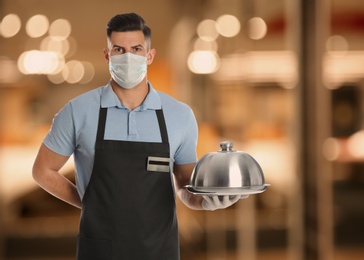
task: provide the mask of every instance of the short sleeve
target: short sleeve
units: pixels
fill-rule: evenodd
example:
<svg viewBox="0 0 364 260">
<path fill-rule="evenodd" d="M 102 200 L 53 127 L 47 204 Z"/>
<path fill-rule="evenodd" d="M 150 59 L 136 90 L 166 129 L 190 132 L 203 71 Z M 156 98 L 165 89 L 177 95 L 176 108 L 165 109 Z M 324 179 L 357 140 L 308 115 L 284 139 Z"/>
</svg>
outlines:
<svg viewBox="0 0 364 260">
<path fill-rule="evenodd" d="M 186 164 L 195 163 L 197 160 L 197 154 L 196 149 L 198 138 L 198 129 L 196 120 L 192 110 L 190 108 L 188 116 L 185 120 L 181 120 L 183 123 L 184 134 L 183 134 L 181 143 L 176 152 L 175 157 L 175 163 L 178 164 Z"/>
<path fill-rule="evenodd" d="M 54 152 L 64 156 L 68 156 L 72 155 L 75 149 L 75 130 L 71 103 L 67 103 L 55 116 L 51 127 L 43 142 L 43 144 Z"/>
</svg>

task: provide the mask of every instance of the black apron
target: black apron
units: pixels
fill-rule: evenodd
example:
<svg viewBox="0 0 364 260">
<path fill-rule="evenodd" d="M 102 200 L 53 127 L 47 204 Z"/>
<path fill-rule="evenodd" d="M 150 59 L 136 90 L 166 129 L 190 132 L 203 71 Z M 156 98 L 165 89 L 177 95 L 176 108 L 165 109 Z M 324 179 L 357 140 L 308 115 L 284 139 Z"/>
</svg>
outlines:
<svg viewBox="0 0 364 260">
<path fill-rule="evenodd" d="M 156 110 L 157 117 L 163 143 L 147 142 L 138 142 L 111 140 L 104 140 L 105 125 L 107 114 L 107 108 L 100 108 L 99 122 L 95 148 L 95 154 L 94 165 L 91 178 L 85 192 L 82 202 L 82 210 L 77 249 L 77 260 L 179 260 L 179 245 L 175 201 L 169 164 L 170 153 L 167 130 L 162 110 Z"/>
</svg>

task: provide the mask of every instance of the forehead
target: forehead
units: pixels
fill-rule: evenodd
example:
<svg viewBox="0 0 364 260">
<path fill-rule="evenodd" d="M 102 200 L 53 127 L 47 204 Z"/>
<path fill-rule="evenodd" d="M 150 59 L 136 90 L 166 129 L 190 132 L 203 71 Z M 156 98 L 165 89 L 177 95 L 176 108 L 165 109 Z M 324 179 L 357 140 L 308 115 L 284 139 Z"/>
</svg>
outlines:
<svg viewBox="0 0 364 260">
<path fill-rule="evenodd" d="M 146 41 L 144 35 L 142 31 L 129 31 L 127 32 L 112 32 L 111 36 L 108 39 L 109 44 L 113 45 L 124 46 L 146 45 Z"/>
</svg>

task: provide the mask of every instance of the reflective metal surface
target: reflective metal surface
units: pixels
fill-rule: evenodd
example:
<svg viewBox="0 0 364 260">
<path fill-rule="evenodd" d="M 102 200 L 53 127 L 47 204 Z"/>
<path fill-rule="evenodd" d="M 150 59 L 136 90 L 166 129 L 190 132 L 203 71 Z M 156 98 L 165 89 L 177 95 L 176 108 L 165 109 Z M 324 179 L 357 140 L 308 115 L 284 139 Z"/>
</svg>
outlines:
<svg viewBox="0 0 364 260">
<path fill-rule="evenodd" d="M 187 185 L 186 188 L 189 192 L 194 194 L 197 195 L 220 195 L 218 196 L 227 195 L 248 195 L 261 193 L 265 191 L 268 186 L 271 186 L 268 184 L 264 184 L 266 185 L 259 186 L 255 186 L 236 188 L 222 188 L 216 187 L 218 188 L 212 188 L 208 187 L 204 188 L 198 187 L 200 188 L 196 188 L 190 185 Z"/>
<path fill-rule="evenodd" d="M 233 144 L 227 141 L 220 144 L 221 150 L 217 152 L 208 153 L 201 158 L 197 163 L 194 169 L 190 180 L 190 184 L 187 188 L 192 192 L 192 190 L 199 192 L 214 192 L 219 194 L 251 194 L 263 192 L 268 185 L 265 184 L 264 175 L 260 166 L 252 156 L 245 152 L 232 150 Z"/>
</svg>

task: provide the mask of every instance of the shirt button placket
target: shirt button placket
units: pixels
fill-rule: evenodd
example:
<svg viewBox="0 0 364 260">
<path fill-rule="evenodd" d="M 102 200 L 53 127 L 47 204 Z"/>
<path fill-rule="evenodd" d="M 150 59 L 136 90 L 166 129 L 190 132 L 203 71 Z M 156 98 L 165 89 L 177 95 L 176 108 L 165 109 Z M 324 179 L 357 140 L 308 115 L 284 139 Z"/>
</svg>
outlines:
<svg viewBox="0 0 364 260">
<path fill-rule="evenodd" d="M 129 130 L 129 132 L 128 130 L 130 136 L 135 136 L 136 134 L 136 127 L 135 114 L 132 110 L 129 114 L 129 127 L 128 125 Z"/>
</svg>

